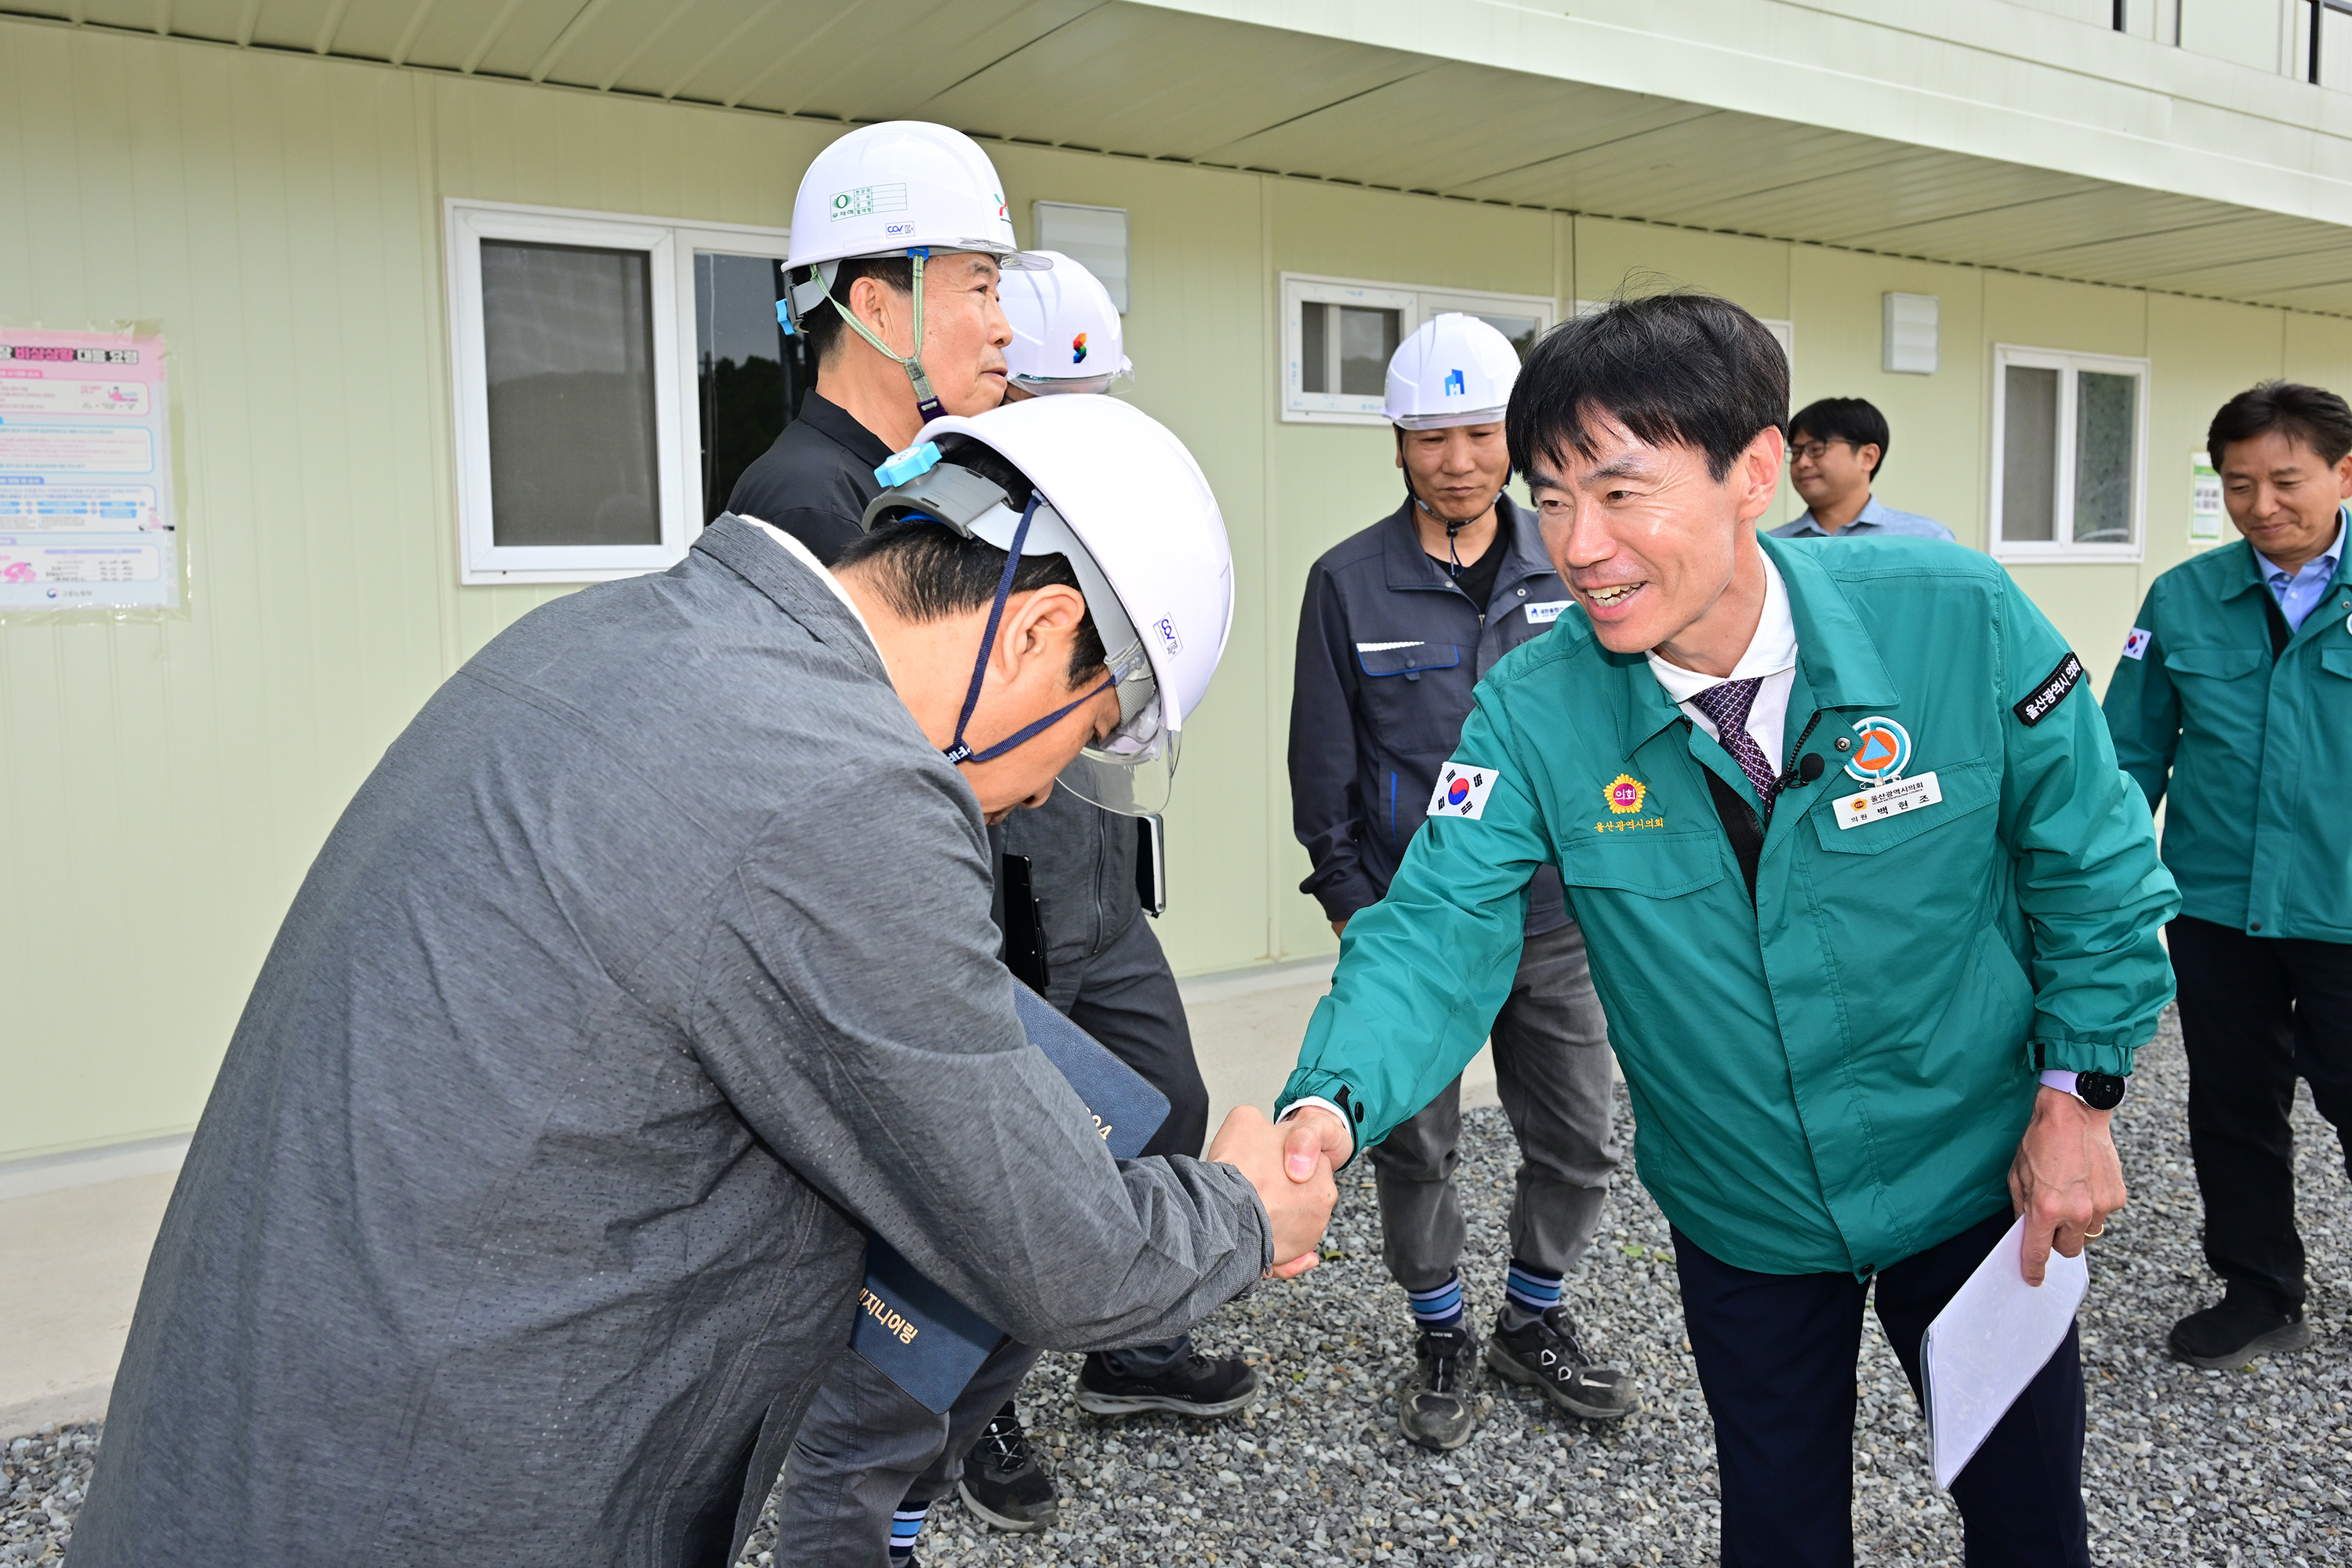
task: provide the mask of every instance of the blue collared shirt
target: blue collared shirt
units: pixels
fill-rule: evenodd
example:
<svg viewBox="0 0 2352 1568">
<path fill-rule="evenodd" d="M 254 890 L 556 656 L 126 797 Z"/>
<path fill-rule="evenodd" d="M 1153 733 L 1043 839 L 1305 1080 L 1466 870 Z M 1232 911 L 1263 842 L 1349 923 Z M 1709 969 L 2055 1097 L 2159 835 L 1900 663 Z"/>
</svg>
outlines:
<svg viewBox="0 0 2352 1568">
<path fill-rule="evenodd" d="M 2345 509 L 2339 508 L 2339 525 L 2335 540 L 2325 553 L 2306 563 L 2299 571 L 2291 574 L 2279 568 L 2259 551 L 2253 552 L 2262 570 L 2263 580 L 2273 594 L 2291 631 L 2298 631 L 2308 615 L 2325 595 L 2336 572 L 2346 541 Z"/>
<path fill-rule="evenodd" d="M 1952 542 L 1956 538 L 1948 528 L 1927 517 L 1907 513 L 1885 506 L 1873 496 L 1854 520 L 1832 535 L 1815 521 L 1810 510 L 1794 521 L 1769 531 L 1776 538 L 1843 537 L 1870 534 L 1923 537 Z"/>
</svg>

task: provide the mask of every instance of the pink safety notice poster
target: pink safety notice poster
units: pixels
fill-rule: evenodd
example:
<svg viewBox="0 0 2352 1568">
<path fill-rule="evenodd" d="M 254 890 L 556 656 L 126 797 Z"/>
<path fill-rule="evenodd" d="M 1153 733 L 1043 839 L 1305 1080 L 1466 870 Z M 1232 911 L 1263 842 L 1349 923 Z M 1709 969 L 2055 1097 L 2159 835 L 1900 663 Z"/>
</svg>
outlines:
<svg viewBox="0 0 2352 1568">
<path fill-rule="evenodd" d="M 0 328 L 0 617 L 39 611 L 173 609 L 180 604 L 181 579 L 172 487 L 163 340 L 161 336 Z"/>
</svg>

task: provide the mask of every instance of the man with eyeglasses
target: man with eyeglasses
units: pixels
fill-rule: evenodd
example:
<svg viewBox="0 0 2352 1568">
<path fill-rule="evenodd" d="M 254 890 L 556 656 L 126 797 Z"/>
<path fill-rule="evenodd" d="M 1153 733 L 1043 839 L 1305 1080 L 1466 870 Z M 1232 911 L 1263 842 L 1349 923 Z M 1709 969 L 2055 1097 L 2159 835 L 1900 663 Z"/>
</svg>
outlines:
<svg viewBox="0 0 2352 1568">
<path fill-rule="evenodd" d="M 1887 420 L 1874 405 L 1861 398 L 1832 397 L 1817 400 L 1790 420 L 1790 482 L 1809 505 L 1805 514 L 1770 531 L 1777 538 L 1906 536 L 1953 541 L 1951 530 L 1930 519 L 1888 508 L 1874 497 L 1871 489 L 1891 441 Z"/>
</svg>

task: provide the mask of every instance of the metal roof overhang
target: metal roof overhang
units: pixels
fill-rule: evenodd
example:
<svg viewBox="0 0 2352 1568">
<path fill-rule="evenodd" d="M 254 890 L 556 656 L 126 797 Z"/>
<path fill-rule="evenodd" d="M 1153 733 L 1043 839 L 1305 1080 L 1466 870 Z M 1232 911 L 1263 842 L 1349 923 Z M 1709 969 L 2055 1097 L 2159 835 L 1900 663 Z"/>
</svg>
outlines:
<svg viewBox="0 0 2352 1568">
<path fill-rule="evenodd" d="M 2154 47 L 2030 14 L 2029 26 L 2075 29 L 2000 43 L 1923 37 L 1895 76 L 1832 72 L 1816 62 L 1892 29 L 1823 5 L 1787 8 L 1819 33 L 1811 50 L 1748 48 L 1470 0 L 1344 5 L 1327 0 L 0 0 L 8 14 L 752 110 L 847 120 L 930 118 L 984 136 L 1519 205 L 1630 218 L 2352 316 L 2352 99 L 2210 61 L 2189 62 L 2242 100 L 2214 103 L 2161 78 L 2179 54 L 2099 59 L 2068 75 L 2066 51 Z M 2079 95 L 2086 110 L 2075 119 L 1904 79 L 1949 68 L 1937 52 L 1969 51 L 1980 83 L 2039 76 L 2035 92 Z M 2147 87 L 2117 81 L 2117 65 L 2146 65 Z"/>
</svg>

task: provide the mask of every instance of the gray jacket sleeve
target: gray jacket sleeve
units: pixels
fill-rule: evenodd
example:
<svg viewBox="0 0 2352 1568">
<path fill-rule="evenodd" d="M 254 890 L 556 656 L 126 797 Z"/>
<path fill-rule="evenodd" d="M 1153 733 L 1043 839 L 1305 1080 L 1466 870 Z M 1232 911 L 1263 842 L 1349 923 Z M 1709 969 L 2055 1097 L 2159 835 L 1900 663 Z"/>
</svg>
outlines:
<svg viewBox="0 0 2352 1568">
<path fill-rule="evenodd" d="M 1171 1338 L 1246 1289 L 1272 1261 L 1269 1223 L 1255 1192 L 1234 1168 L 1176 1157 L 1115 1163 L 1077 1096 L 1020 1029 L 989 911 L 991 892 L 983 825 L 969 790 L 945 763 L 855 778 L 780 815 L 735 872 L 709 934 L 692 1026 L 702 1063 L 747 1121 L 786 1163 L 966 1304 L 1024 1342 L 1055 1349 L 1105 1348 Z"/>
</svg>

